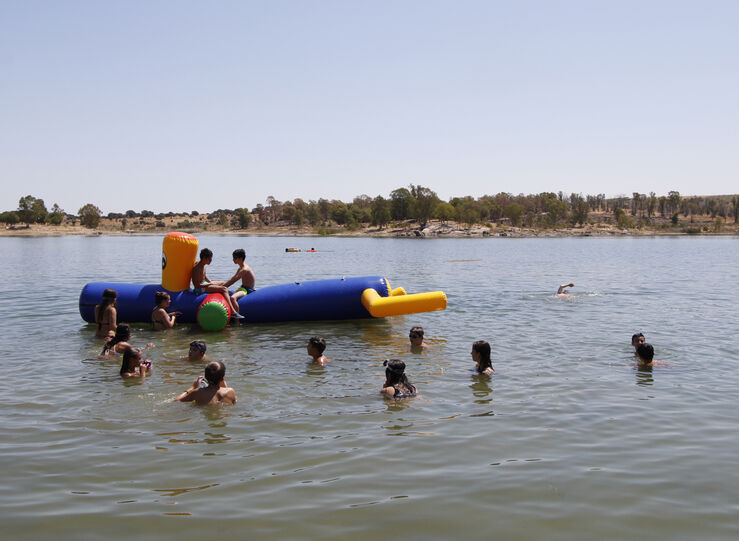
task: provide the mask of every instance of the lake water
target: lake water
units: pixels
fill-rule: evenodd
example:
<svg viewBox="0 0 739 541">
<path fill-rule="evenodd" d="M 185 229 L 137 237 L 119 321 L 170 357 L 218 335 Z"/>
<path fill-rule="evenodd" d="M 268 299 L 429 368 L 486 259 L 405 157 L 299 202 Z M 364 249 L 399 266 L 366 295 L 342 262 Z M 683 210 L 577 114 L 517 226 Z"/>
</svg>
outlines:
<svg viewBox="0 0 739 541">
<path fill-rule="evenodd" d="M 159 283 L 162 237 L 133 237 L 1 238 L 0 331 L 5 376 L 2 405 L 0 517 L 6 539 L 190 539 L 232 534 L 235 538 L 326 539 L 374 539 L 384 535 L 414 539 L 736 539 L 739 535 L 739 360 L 737 353 L 739 238 L 606 238 L 433 240 L 202 236 L 199 241 L 216 253 L 208 273 L 214 280 L 232 275 L 231 250 L 242 246 L 261 286 L 300 280 L 381 274 L 410 293 L 443 289 L 449 300 L 447 311 L 386 319 L 236 326 L 208 335 L 189 325 L 156 334 L 146 325 L 135 325 L 133 344 L 152 342 L 153 376 L 143 381 L 124 381 L 118 376 L 119 362 L 95 358 L 103 345 L 77 313 L 80 289 L 89 281 Z M 201 408 L 171 401 L 203 371 L 203 364 L 178 360 L 197 337 L 207 340 L 209 357 L 227 364 L 227 382 L 238 392 L 237 406 Z M 420 396 L 403 402 L 385 401 L 378 392 L 384 380 L 383 358 L 402 358 Z M 665 364 L 645 373 L 636 369 L 629 337 L 641 330 Z M 473 374 L 470 348 L 478 338 L 491 342 L 496 373 L 491 379 Z M 304 345 L 313 334 L 327 338 L 327 367 L 309 365 Z M 422 324 L 431 347 L 421 355 L 407 351 L 408 329 Z M 554 297 L 558 284 L 575 282 L 571 299 Z M 319 253 L 284 253 L 291 246 L 317 249 Z"/>
</svg>

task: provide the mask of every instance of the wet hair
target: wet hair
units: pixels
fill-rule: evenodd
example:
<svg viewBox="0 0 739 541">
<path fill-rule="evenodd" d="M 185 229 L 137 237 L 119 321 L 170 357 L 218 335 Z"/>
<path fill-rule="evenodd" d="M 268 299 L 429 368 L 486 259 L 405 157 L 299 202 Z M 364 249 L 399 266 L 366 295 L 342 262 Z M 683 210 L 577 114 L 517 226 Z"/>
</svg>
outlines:
<svg viewBox="0 0 739 541">
<path fill-rule="evenodd" d="M 326 346 L 326 342 L 324 338 L 315 336 L 309 339 L 308 344 L 317 350 L 322 355 L 325 350 Z"/>
<path fill-rule="evenodd" d="M 140 359 L 142 355 L 140 350 L 132 347 L 129 347 L 124 351 L 121 365 L 120 374 L 122 376 L 126 373 L 131 373 L 135 371 L 135 367 L 132 366 L 132 361 L 136 359 Z"/>
<path fill-rule="evenodd" d="M 478 372 L 480 373 L 484 372 L 488 368 L 492 368 L 491 355 L 491 349 L 490 345 L 487 341 L 481 340 L 473 343 L 472 349 L 480 355 L 480 359 L 479 363 Z"/>
<path fill-rule="evenodd" d="M 114 348 L 115 345 L 120 342 L 125 342 L 130 339 L 130 326 L 125 323 L 119 323 L 116 328 L 114 337 L 109 341 L 105 345 L 102 351 L 103 355 Z"/>
<path fill-rule="evenodd" d="M 652 362 L 654 355 L 654 349 L 652 345 L 647 343 L 643 343 L 638 345 L 636 352 L 641 361 L 647 364 Z"/>
<path fill-rule="evenodd" d="M 155 293 L 155 302 L 158 307 L 165 299 L 166 299 L 170 297 L 169 293 L 162 291 L 158 291 L 156 292 Z"/>
<path fill-rule="evenodd" d="M 196 340 L 190 343 L 190 347 L 194 347 L 198 349 L 203 355 L 206 353 L 207 347 L 205 342 L 201 340 Z"/>
<path fill-rule="evenodd" d="M 111 305 L 115 304 L 117 297 L 117 293 L 115 289 L 108 288 L 103 291 L 101 300 L 100 304 L 96 307 L 95 314 L 96 319 L 99 321 L 101 320 L 106 308 Z"/>
<path fill-rule="evenodd" d="M 210 259 L 213 257 L 213 253 L 210 249 L 206 248 L 203 248 L 200 252 L 200 259 Z"/>
<path fill-rule="evenodd" d="M 393 387 L 397 389 L 398 385 L 405 387 L 407 393 L 412 394 L 416 392 L 416 388 L 409 381 L 404 372 L 406 364 L 403 361 L 395 359 L 392 359 L 383 361 L 383 364 L 386 368 L 386 381 L 383 387 Z"/>
<path fill-rule="evenodd" d="M 244 259 L 246 254 L 244 249 L 235 249 L 232 254 L 233 258 Z"/>
<path fill-rule="evenodd" d="M 419 334 L 422 338 L 424 335 L 424 331 L 423 327 L 419 326 L 414 326 L 409 330 L 409 335 L 412 334 Z"/>
<path fill-rule="evenodd" d="M 638 340 L 641 336 L 641 338 L 645 338 L 643 334 L 641 333 L 637 333 L 632 335 L 631 342 L 632 345 L 635 346 L 638 344 Z"/>
<path fill-rule="evenodd" d="M 207 382 L 211 385 L 217 385 L 225 378 L 226 368 L 223 362 L 215 361 L 208 364 L 205 368 L 204 375 Z"/>
</svg>

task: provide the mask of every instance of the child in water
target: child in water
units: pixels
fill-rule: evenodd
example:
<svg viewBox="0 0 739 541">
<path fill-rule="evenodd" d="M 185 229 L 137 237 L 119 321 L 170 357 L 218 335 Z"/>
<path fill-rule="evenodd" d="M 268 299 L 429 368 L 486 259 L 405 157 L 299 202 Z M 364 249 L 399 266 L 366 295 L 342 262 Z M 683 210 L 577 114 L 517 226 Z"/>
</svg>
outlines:
<svg viewBox="0 0 739 541">
<path fill-rule="evenodd" d="M 101 303 L 95 307 L 94 315 L 97 325 L 96 336 L 99 338 L 108 338 L 113 334 L 117 324 L 117 313 L 116 306 L 117 292 L 113 289 L 108 288 L 103 291 L 102 296 Z"/>
<path fill-rule="evenodd" d="M 227 386 L 224 379 L 226 368 L 223 363 L 216 361 L 208 364 L 205 368 L 204 377 L 198 377 L 194 382 L 192 387 L 174 399 L 175 401 L 188 402 L 193 401 L 198 405 L 209 405 L 221 403 L 227 405 L 233 405 L 237 401 L 235 391 Z"/>
<path fill-rule="evenodd" d="M 402 398 L 415 395 L 417 391 L 415 387 L 409 381 L 404 372 L 405 368 L 405 362 L 395 359 L 383 361 L 383 366 L 386 366 L 386 379 L 380 392 L 388 397 L 395 398 Z"/>
<path fill-rule="evenodd" d="M 649 368 L 653 367 L 654 363 L 654 349 L 652 345 L 647 343 L 640 343 L 636 348 L 636 353 L 638 365 L 639 368 Z"/>
<path fill-rule="evenodd" d="M 145 378 L 148 371 L 151 371 L 152 362 L 148 360 L 143 360 L 141 351 L 135 348 L 129 347 L 124 351 L 120 372 L 121 377 L 132 377 Z"/>
<path fill-rule="evenodd" d="M 132 347 L 128 342 L 130 339 L 130 326 L 125 323 L 121 323 L 116 326 L 115 334 L 111 339 L 107 341 L 101 353 L 101 356 L 106 357 L 115 354 L 121 354 L 125 352 L 125 350 Z M 142 349 L 146 349 L 155 345 L 153 343 L 149 343 Z"/>
<path fill-rule="evenodd" d="M 411 352 L 416 353 L 420 353 L 429 346 L 424 342 L 424 331 L 423 327 L 419 326 L 413 326 L 409 332 L 409 338 L 410 344 L 409 348 Z"/>
<path fill-rule="evenodd" d="M 189 346 L 189 350 L 188 355 L 183 359 L 190 361 L 202 361 L 205 359 L 205 355 L 207 348 L 206 343 L 201 340 L 196 340 L 191 342 Z"/>
<path fill-rule="evenodd" d="M 322 366 L 324 366 L 330 360 L 322 354 L 325 351 L 326 345 L 325 339 L 318 337 L 313 337 L 309 339 L 307 347 L 307 352 L 312 358 L 314 362 Z"/>
<path fill-rule="evenodd" d="M 631 340 L 631 344 L 634 348 L 636 352 L 636 350 L 640 344 L 642 344 L 646 343 L 645 336 L 641 333 L 635 333 L 637 334 L 633 334 Z"/>
<path fill-rule="evenodd" d="M 478 373 L 490 376 L 494 373 L 491 360 L 491 348 L 488 342 L 483 340 L 473 342 L 471 353 L 471 358 L 475 361 L 476 365 L 475 367 Z"/>
<path fill-rule="evenodd" d="M 152 322 L 155 330 L 165 330 L 173 327 L 177 316 L 182 314 L 179 312 L 167 312 L 166 309 L 170 304 L 171 300 L 170 296 L 167 292 L 157 291 L 155 294 L 155 300 L 156 306 L 152 313 Z"/>
</svg>

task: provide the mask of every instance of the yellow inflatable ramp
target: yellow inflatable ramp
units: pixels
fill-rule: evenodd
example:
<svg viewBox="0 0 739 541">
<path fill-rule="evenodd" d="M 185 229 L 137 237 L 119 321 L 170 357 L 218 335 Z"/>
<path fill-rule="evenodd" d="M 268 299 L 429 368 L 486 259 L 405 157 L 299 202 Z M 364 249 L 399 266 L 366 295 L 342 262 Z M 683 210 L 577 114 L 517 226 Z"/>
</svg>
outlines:
<svg viewBox="0 0 739 541">
<path fill-rule="evenodd" d="M 447 307 L 447 298 L 445 293 L 441 291 L 413 294 L 406 294 L 402 288 L 397 288 L 391 292 L 391 296 L 385 297 L 380 296 L 375 289 L 369 288 L 363 291 L 361 299 L 363 305 L 373 317 L 385 317 L 443 310 Z"/>
</svg>

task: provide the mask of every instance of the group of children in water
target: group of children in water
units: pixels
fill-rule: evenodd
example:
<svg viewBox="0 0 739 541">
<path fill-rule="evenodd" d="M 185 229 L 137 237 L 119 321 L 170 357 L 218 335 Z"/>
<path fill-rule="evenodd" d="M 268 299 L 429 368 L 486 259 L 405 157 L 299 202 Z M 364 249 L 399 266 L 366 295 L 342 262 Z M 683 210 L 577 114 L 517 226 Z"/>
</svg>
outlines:
<svg viewBox="0 0 739 541">
<path fill-rule="evenodd" d="M 98 326 L 96 336 L 107 339 L 101 355 L 106 357 L 115 354 L 123 356 L 119 375 L 129 378 L 144 378 L 151 370 L 152 362 L 143 358 L 143 351 L 155 344 L 150 343 L 141 348 L 135 348 L 128 341 L 130 337 L 130 326 L 125 323 L 117 324 L 116 300 L 117 292 L 111 288 L 103 291 L 101 303 L 95 307 L 95 320 Z M 193 285 L 205 292 L 225 289 L 225 296 L 238 307 L 238 298 L 254 290 L 254 272 L 244 263 L 245 253 L 241 249 L 234 251 L 233 258 L 239 269 L 231 280 L 224 282 L 210 282 L 205 275 L 205 266 L 212 261 L 212 252 L 206 248 L 200 251 L 200 259 L 195 266 L 193 274 Z M 192 401 L 199 405 L 220 403 L 233 405 L 236 401 L 235 391 L 225 383 L 226 366 L 218 361 L 206 364 L 204 376 L 198 377 L 190 388 L 174 399 L 178 401 Z M 386 397 L 399 398 L 414 396 L 417 392 L 416 388 L 408 379 L 405 373 L 406 364 L 397 358 L 384 361 L 386 379 L 380 392 Z M 156 331 L 174 327 L 178 312 L 166 312 L 171 300 L 169 294 L 159 290 L 155 295 L 155 307 L 152 312 L 152 323 Z M 481 340 L 473 343 L 471 353 L 478 374 L 491 376 L 494 372 L 491 360 L 491 349 L 488 342 Z M 640 368 L 651 368 L 654 363 L 654 347 L 647 343 L 642 332 L 632 335 L 632 345 Z M 314 362 L 323 366 L 330 360 L 324 355 L 326 343 L 322 337 L 311 337 L 307 345 L 307 352 Z M 424 329 L 415 325 L 409 332 L 410 350 L 417 353 L 428 347 L 424 341 Z M 186 360 L 199 361 L 204 360 L 207 345 L 201 340 L 192 341 Z M 228 286 L 242 278 L 242 287 L 232 296 L 228 296 Z M 575 286 L 571 283 L 560 286 L 557 295 L 565 295 L 569 293 L 565 288 Z M 200 265 L 201 271 L 194 272 Z"/>
</svg>

